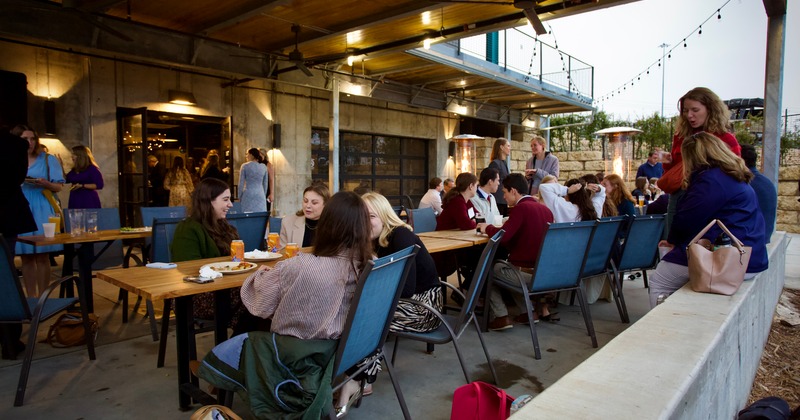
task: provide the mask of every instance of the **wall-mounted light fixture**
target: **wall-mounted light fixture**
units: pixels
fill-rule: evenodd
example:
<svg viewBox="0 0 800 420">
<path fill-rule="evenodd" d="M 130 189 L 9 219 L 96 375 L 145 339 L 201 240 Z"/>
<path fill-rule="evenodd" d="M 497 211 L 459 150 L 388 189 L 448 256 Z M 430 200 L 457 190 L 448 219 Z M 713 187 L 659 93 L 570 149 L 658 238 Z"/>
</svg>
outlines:
<svg viewBox="0 0 800 420">
<path fill-rule="evenodd" d="M 279 149 L 281 146 L 281 124 L 277 123 L 274 123 L 272 127 L 272 131 L 273 149 Z"/>
<path fill-rule="evenodd" d="M 169 90 L 169 102 L 174 104 L 183 105 L 196 105 L 197 102 L 193 94 L 194 93 L 177 90 Z"/>
<path fill-rule="evenodd" d="M 448 157 L 449 159 L 453 159 L 456 153 L 456 142 L 454 141 L 450 141 L 448 144 Z"/>
<path fill-rule="evenodd" d="M 49 99 L 44 101 L 43 107 L 44 117 L 44 134 L 48 136 L 55 136 L 56 134 L 55 102 Z"/>
</svg>

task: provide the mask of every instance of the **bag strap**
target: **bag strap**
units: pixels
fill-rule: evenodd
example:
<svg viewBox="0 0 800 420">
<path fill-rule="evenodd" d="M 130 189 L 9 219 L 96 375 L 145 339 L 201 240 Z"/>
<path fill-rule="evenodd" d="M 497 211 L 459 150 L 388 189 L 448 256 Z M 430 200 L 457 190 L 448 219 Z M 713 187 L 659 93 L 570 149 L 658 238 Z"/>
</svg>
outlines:
<svg viewBox="0 0 800 420">
<path fill-rule="evenodd" d="M 744 245 L 737 237 L 732 234 L 724 224 L 718 219 L 713 219 L 710 223 L 695 236 L 689 244 L 690 246 L 696 243 L 709 231 L 712 226 L 717 225 L 731 238 L 732 244 L 738 249 L 741 254 L 745 252 L 743 249 Z"/>
<path fill-rule="evenodd" d="M 507 419 L 506 412 L 507 412 L 506 407 L 507 403 L 506 392 L 501 388 L 496 387 L 486 384 L 487 386 L 491 387 L 494 392 L 496 392 L 496 396 L 499 397 L 498 404 L 499 411 L 498 416 L 499 419 Z M 476 381 L 471 383 L 475 391 L 476 397 L 476 413 L 480 413 L 480 405 L 482 400 L 481 395 L 482 383 Z"/>
</svg>

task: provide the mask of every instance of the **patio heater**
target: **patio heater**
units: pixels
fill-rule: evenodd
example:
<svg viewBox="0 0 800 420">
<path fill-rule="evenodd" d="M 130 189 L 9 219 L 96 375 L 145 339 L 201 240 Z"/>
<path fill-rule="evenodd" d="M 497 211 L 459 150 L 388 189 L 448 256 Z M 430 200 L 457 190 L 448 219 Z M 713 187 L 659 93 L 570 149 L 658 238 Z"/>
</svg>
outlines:
<svg viewBox="0 0 800 420">
<path fill-rule="evenodd" d="M 477 141 L 485 139 L 482 137 L 470 134 L 460 134 L 450 139 L 450 141 L 455 143 L 455 153 L 453 157 L 455 165 L 455 175 L 465 172 L 475 173 L 477 167 L 476 160 L 476 155 Z"/>
<path fill-rule="evenodd" d="M 593 133 L 604 137 L 602 144 L 603 148 L 604 172 L 606 174 L 614 173 L 618 175 L 626 182 L 633 181 L 632 177 L 635 176 L 635 168 L 632 173 L 632 163 L 634 159 L 634 149 L 632 139 L 634 135 L 643 131 L 629 127 L 610 127 Z"/>
</svg>

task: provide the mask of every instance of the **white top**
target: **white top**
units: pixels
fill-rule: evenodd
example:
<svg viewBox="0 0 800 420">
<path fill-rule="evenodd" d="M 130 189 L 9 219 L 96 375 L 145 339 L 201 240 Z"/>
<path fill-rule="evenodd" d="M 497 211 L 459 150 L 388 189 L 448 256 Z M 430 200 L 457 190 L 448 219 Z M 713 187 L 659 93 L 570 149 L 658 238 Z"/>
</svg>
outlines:
<svg viewBox="0 0 800 420">
<path fill-rule="evenodd" d="M 476 194 L 471 200 L 476 212 L 481 214 L 485 220 L 485 223 L 494 224 L 496 220 L 496 216 L 502 216 L 497 207 L 497 201 L 493 195 L 486 192 L 479 187 Z"/>
<path fill-rule="evenodd" d="M 429 189 L 420 201 L 419 208 L 432 208 L 437 216 L 442 212 L 442 203 L 440 193 L 435 189 Z"/>
<path fill-rule="evenodd" d="M 567 195 L 568 188 L 558 183 L 547 183 L 539 185 L 539 192 L 545 205 L 552 211 L 555 223 L 582 221 L 578 206 L 562 198 Z M 605 200 L 605 188 L 600 185 L 600 191 L 593 194 L 592 201 L 595 210 L 599 218 L 602 214 L 603 205 Z"/>
</svg>

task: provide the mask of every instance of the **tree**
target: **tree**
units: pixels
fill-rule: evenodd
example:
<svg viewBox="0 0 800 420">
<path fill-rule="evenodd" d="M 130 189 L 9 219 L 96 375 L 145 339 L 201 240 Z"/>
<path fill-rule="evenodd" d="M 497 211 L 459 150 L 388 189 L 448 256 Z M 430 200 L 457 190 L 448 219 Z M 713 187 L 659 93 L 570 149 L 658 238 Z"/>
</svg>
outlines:
<svg viewBox="0 0 800 420">
<path fill-rule="evenodd" d="M 656 147 L 667 150 L 671 149 L 672 132 L 671 119 L 663 119 L 655 112 L 652 116 L 638 120 L 632 124 L 634 127 L 643 131 L 636 136 L 635 155 L 638 158 L 643 158 L 645 154 Z"/>
</svg>

